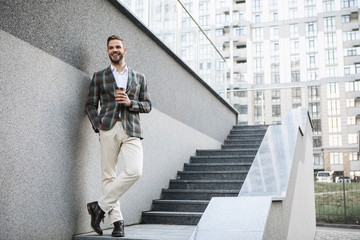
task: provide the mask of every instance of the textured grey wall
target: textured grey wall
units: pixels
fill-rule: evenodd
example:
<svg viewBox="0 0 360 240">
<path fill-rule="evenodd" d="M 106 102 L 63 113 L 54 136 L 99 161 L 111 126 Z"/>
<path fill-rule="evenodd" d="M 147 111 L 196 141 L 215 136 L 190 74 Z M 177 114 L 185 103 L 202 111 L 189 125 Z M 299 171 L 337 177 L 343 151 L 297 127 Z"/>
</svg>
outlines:
<svg viewBox="0 0 360 240">
<path fill-rule="evenodd" d="M 137 223 L 140 219 L 141 211 L 149 209 L 151 205 L 151 200 L 159 197 L 161 188 L 166 187 L 170 178 L 174 178 L 177 172 L 197 148 L 215 148 L 219 146 L 235 122 L 236 115 L 222 103 L 172 58 L 107 1 L 84 1 L 1 1 L 0 22 L 0 78 L 1 90 L 0 99 L 2 103 L 0 121 L 2 125 L 0 141 L 1 162 L 0 179 L 1 192 L 0 206 L 1 210 L 0 227 L 1 239 L 55 239 L 69 239 L 73 234 L 90 231 L 86 202 L 98 199 L 100 193 L 99 146 L 97 135 L 93 133 L 84 111 L 84 103 L 90 78 L 94 71 L 107 67 L 109 63 L 106 53 L 106 39 L 109 34 L 122 34 L 127 41 L 128 52 L 126 61 L 134 69 L 146 74 L 153 101 L 154 109 L 149 115 L 141 115 L 144 127 L 144 149 L 145 159 L 143 176 L 122 199 L 122 209 L 127 224 Z"/>
</svg>

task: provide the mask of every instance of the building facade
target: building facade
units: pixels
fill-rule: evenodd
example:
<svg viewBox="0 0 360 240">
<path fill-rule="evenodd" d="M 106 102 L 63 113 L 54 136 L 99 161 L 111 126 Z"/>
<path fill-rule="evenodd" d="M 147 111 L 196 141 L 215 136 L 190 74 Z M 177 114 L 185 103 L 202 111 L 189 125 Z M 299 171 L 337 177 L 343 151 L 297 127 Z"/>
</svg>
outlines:
<svg viewBox="0 0 360 240">
<path fill-rule="evenodd" d="M 282 115 L 289 109 L 301 107 L 308 109 L 314 128 L 313 136 L 314 170 L 325 170 L 333 172 L 334 176 L 349 176 L 353 179 L 360 178 L 359 143 L 360 119 L 360 39 L 359 0 L 254 0 L 250 1 L 240 0 L 185 0 L 181 1 L 169 0 L 137 0 L 135 1 L 121 1 L 144 21 L 148 23 L 149 28 L 156 34 L 212 87 L 239 111 L 239 124 L 276 124 L 281 122 Z M 206 35 L 197 27 L 192 18 L 200 25 Z M 221 56 L 214 50 L 213 45 L 220 52 Z M 213 42 L 210 44 L 207 37 Z"/>
</svg>

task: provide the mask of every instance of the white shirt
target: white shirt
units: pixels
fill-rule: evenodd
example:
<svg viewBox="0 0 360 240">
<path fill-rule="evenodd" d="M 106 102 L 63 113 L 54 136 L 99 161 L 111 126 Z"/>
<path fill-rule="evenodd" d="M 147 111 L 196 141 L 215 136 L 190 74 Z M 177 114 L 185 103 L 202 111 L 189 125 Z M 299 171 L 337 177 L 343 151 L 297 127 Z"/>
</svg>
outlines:
<svg viewBox="0 0 360 240">
<path fill-rule="evenodd" d="M 118 88 L 122 88 L 126 90 L 127 86 L 128 78 L 128 68 L 126 64 L 125 67 L 121 73 L 119 73 L 113 65 L 111 65 L 111 69 L 116 81 L 116 83 Z"/>
</svg>

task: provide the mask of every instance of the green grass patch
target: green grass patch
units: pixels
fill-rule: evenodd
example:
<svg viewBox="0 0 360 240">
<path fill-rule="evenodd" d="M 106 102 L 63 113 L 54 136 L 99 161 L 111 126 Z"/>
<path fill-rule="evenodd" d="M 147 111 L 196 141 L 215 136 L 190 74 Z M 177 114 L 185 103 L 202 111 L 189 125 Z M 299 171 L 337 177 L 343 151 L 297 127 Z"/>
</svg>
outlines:
<svg viewBox="0 0 360 240">
<path fill-rule="evenodd" d="M 332 223 L 341 223 L 356 224 L 360 224 L 360 183 L 345 183 L 345 194 L 346 214 L 345 216 L 344 200 L 343 183 L 319 183 L 315 182 L 315 198 L 316 214 L 317 222 Z"/>
</svg>

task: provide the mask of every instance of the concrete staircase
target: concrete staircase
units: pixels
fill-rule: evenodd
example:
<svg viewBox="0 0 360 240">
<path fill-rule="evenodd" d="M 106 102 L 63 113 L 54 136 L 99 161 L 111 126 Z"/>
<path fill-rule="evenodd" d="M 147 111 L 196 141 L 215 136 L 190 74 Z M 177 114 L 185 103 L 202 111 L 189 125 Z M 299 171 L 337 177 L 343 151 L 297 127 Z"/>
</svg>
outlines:
<svg viewBox="0 0 360 240">
<path fill-rule="evenodd" d="M 237 196 L 240 190 L 248 172 L 267 129 L 267 126 L 259 125 L 255 126 L 234 126 L 220 150 L 196 150 L 196 156 L 191 156 L 190 163 L 184 164 L 184 170 L 178 172 L 177 179 L 170 180 L 169 188 L 162 190 L 161 199 L 153 201 L 152 211 L 147 211 L 142 213 L 142 224 L 149 224 L 193 225 L 198 223 L 209 202 L 212 197 L 228 197 Z"/>
</svg>

